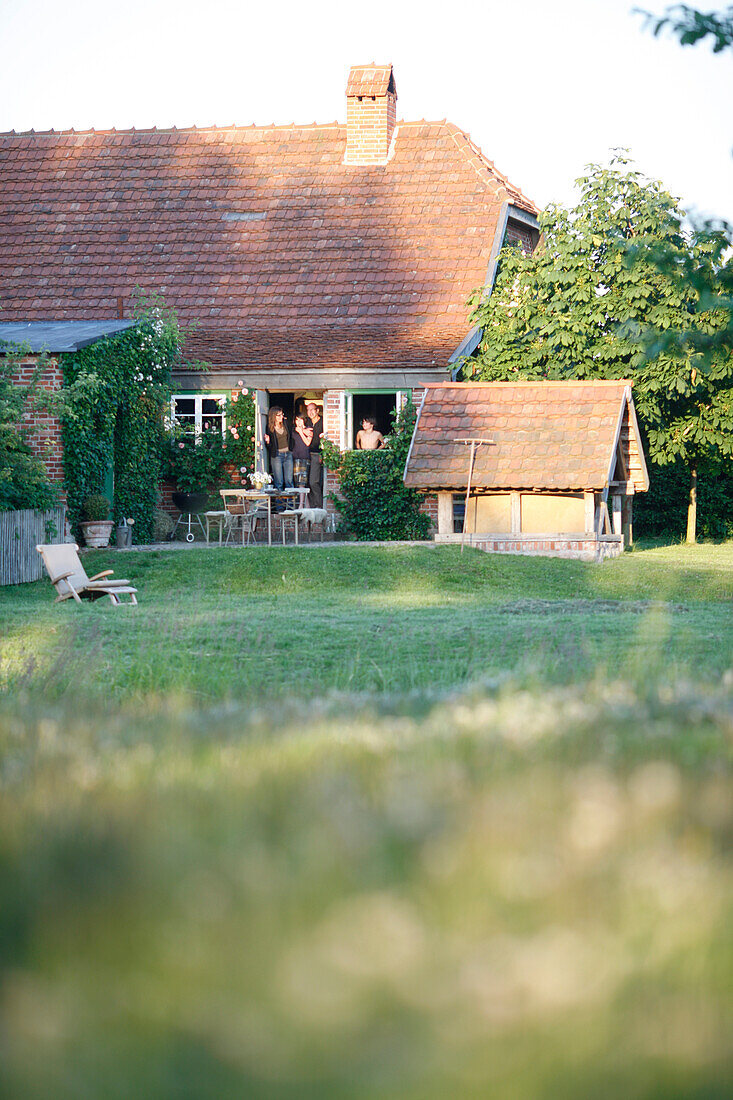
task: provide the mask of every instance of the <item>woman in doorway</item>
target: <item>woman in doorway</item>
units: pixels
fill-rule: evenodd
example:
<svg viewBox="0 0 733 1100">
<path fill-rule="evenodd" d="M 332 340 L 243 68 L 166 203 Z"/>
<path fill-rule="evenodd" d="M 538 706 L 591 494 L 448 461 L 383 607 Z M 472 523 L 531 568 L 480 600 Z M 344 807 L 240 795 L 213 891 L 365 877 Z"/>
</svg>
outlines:
<svg viewBox="0 0 733 1100">
<path fill-rule="evenodd" d="M 310 457 L 310 448 L 313 438 L 313 429 L 311 419 L 302 413 L 297 413 L 294 418 L 295 426 L 292 436 L 293 478 L 295 486 L 305 489 L 308 485 Z"/>
<path fill-rule="evenodd" d="M 292 445 L 293 435 L 284 416 L 282 408 L 278 406 L 271 406 L 268 415 L 268 430 L 265 434 L 265 441 L 268 451 L 273 482 L 276 489 L 293 488 L 293 462 Z"/>
</svg>

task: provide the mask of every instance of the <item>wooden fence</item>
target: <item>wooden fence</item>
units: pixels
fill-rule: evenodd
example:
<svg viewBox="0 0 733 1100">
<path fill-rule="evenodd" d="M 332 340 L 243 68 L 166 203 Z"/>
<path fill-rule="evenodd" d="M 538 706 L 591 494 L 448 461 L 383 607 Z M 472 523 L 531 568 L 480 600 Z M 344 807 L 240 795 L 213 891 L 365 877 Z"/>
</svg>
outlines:
<svg viewBox="0 0 733 1100">
<path fill-rule="evenodd" d="M 42 560 L 35 547 L 39 543 L 59 543 L 64 540 L 65 508 L 60 506 L 49 511 L 21 510 L 0 512 L 0 586 L 38 580 L 44 575 Z"/>
</svg>

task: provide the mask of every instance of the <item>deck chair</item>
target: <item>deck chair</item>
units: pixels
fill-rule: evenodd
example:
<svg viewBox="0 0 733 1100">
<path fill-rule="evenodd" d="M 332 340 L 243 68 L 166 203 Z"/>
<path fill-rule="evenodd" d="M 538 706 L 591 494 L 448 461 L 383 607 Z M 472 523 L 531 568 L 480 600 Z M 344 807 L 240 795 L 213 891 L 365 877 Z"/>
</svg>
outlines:
<svg viewBox="0 0 733 1100">
<path fill-rule="evenodd" d="M 92 599 L 108 596 L 113 605 L 117 606 L 121 605 L 120 595 L 129 595 L 131 604 L 137 605 L 136 590 L 126 579 L 111 579 L 112 570 L 107 570 L 89 578 L 80 560 L 76 544 L 67 543 L 63 544 L 37 545 L 36 549 L 40 553 L 47 572 L 57 592 L 56 603 L 72 598 L 79 604 L 82 597 Z"/>
</svg>

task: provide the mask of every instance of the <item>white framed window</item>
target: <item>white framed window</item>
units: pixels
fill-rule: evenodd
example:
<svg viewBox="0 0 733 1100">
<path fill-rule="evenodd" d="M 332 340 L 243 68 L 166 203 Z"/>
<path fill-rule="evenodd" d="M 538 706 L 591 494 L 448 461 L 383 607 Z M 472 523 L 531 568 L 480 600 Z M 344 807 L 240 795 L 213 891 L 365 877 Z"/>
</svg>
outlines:
<svg viewBox="0 0 733 1100">
<path fill-rule="evenodd" d="M 171 423 L 200 433 L 205 425 L 218 425 L 223 435 L 226 429 L 226 403 L 227 397 L 225 393 L 208 393 L 206 394 L 179 394 L 171 396 Z"/>
<path fill-rule="evenodd" d="M 376 428 L 385 436 L 389 435 L 392 428 L 395 415 L 402 410 L 412 391 L 407 390 L 386 390 L 382 391 L 371 390 L 367 391 L 343 391 L 341 395 L 341 411 L 340 421 L 341 449 L 354 449 L 356 434 L 362 427 L 362 417 L 366 415 L 374 418 Z"/>
</svg>

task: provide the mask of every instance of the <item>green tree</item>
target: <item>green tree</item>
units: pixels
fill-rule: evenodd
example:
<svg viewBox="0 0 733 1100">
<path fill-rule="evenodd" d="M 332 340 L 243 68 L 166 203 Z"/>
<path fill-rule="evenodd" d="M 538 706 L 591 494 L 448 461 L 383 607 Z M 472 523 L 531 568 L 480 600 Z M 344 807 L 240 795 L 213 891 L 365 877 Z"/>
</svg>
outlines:
<svg viewBox="0 0 733 1100">
<path fill-rule="evenodd" d="M 718 53 L 733 46 L 733 5 L 721 11 L 702 12 L 688 5 L 681 4 L 668 7 L 663 15 L 659 16 L 642 9 L 635 10 L 644 16 L 648 26 L 656 36 L 667 30 L 677 37 L 683 46 L 695 44 L 710 37 L 712 41 L 713 52 Z"/>
<path fill-rule="evenodd" d="M 463 377 L 487 380 L 585 378 L 629 378 L 634 384 L 635 401 L 646 431 L 649 456 L 659 466 L 680 460 L 688 465 L 690 482 L 688 538 L 694 541 L 697 476 L 702 461 L 733 453 L 733 360 L 720 336 L 730 325 L 730 301 L 720 290 L 720 279 L 731 277 L 731 262 L 724 257 L 727 240 L 722 231 L 684 231 L 678 202 L 658 182 L 645 179 L 623 154 L 616 154 L 608 167 L 593 165 L 577 183 L 581 196 L 575 208 L 549 207 L 541 217 L 542 245 L 530 256 L 514 248 L 504 249 L 493 294 L 476 293 L 472 318 L 484 331 L 477 355 L 463 364 Z"/>
</svg>

